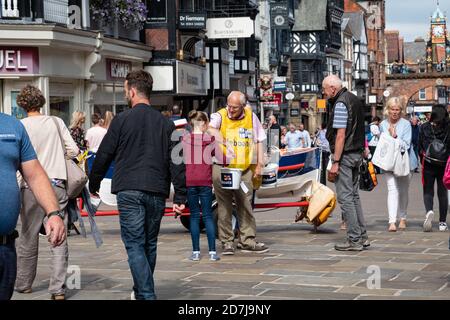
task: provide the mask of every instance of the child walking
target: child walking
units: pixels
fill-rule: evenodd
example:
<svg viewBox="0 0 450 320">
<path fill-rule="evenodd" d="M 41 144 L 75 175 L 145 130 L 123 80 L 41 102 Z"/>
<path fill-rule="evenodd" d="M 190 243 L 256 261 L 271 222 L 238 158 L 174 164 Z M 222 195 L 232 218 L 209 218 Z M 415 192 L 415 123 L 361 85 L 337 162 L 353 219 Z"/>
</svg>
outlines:
<svg viewBox="0 0 450 320">
<path fill-rule="evenodd" d="M 215 224 L 211 209 L 212 203 L 212 157 L 214 156 L 216 144 L 213 136 L 207 135 L 209 121 L 206 113 L 200 111 L 192 110 L 188 116 L 192 129 L 192 133 L 188 133 L 183 136 L 183 152 L 186 168 L 186 182 L 189 210 L 190 208 L 190 230 L 192 241 L 193 251 L 190 260 L 195 261 L 200 261 L 200 212 L 202 212 L 202 216 L 206 229 L 209 251 L 209 260 L 214 261 L 221 260 L 216 251 L 216 235 Z"/>
</svg>

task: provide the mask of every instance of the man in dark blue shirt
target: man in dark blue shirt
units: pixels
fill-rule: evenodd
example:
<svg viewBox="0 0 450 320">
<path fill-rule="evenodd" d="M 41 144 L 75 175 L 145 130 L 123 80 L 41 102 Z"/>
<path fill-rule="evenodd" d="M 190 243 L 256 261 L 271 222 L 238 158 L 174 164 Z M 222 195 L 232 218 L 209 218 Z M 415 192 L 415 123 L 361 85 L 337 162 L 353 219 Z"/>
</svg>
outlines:
<svg viewBox="0 0 450 320">
<path fill-rule="evenodd" d="M 15 230 L 21 206 L 20 192 L 15 173 L 20 172 L 49 218 L 46 227 L 46 233 L 52 245 L 57 246 L 62 243 L 66 235 L 63 221 L 60 216 L 59 205 L 46 173 L 39 162 L 24 126 L 17 120 L 0 112 L 0 202 L 2 209 L 0 213 L 0 300 L 8 300 L 12 297 L 17 269 L 15 241 L 18 235 Z"/>
</svg>

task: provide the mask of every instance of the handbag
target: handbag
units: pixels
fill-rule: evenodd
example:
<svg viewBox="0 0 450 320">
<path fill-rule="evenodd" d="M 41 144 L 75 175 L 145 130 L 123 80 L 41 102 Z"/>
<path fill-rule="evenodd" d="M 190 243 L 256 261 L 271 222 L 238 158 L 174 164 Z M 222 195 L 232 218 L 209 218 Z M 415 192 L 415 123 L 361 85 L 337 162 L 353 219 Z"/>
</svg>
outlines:
<svg viewBox="0 0 450 320">
<path fill-rule="evenodd" d="M 66 159 L 66 149 L 63 140 L 59 125 L 53 116 L 52 119 L 57 127 L 59 138 L 65 154 L 66 169 L 67 173 L 66 187 L 66 191 L 69 199 L 77 198 L 85 186 L 88 180 L 88 177 L 84 171 L 71 159 Z"/>
<path fill-rule="evenodd" d="M 404 177 L 409 175 L 410 173 L 410 163 L 409 154 L 404 148 L 400 148 L 399 153 L 398 151 L 395 159 L 395 163 L 393 172 L 394 176 L 399 177 Z"/>
<path fill-rule="evenodd" d="M 382 169 L 386 171 L 394 171 L 395 161 L 399 152 L 398 142 L 392 137 L 388 133 L 382 132 L 372 159 L 373 164 Z"/>
<path fill-rule="evenodd" d="M 369 162 L 371 165 L 371 163 L 364 159 L 363 159 L 359 167 L 359 186 L 360 190 L 367 191 L 371 191 L 375 188 L 376 184 L 375 184 L 371 173 L 369 169 Z M 372 165 L 372 169 L 373 171 L 373 167 Z"/>
<path fill-rule="evenodd" d="M 447 161 L 446 167 L 443 178 L 443 182 L 445 187 L 449 190 L 450 190 L 450 156 Z"/>
</svg>

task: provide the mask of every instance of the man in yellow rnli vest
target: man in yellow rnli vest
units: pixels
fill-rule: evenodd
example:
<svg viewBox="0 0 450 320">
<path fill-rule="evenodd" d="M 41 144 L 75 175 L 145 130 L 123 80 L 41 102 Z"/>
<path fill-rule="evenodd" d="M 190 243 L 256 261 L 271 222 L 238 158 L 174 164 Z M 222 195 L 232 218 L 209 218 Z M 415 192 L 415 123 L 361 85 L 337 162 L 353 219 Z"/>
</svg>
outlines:
<svg viewBox="0 0 450 320">
<path fill-rule="evenodd" d="M 233 255 L 235 250 L 234 245 L 234 233 L 232 229 L 233 198 L 235 202 L 240 232 L 237 248 L 245 252 L 253 252 L 262 253 L 268 251 L 268 247 L 256 241 L 256 224 L 251 203 L 253 191 L 253 178 L 261 175 L 264 164 L 264 148 L 263 143 L 266 139 L 266 135 L 260 121 L 250 108 L 246 108 L 246 99 L 244 94 L 238 91 L 232 91 L 228 97 L 226 107 L 211 115 L 210 132 L 220 141 L 225 145 L 224 152 L 228 159 L 231 159 L 226 167 L 237 168 L 242 170 L 241 187 L 237 190 L 223 190 L 221 183 L 221 171 L 222 165 L 213 165 L 213 184 L 218 206 L 218 235 L 223 247 L 222 255 Z"/>
</svg>

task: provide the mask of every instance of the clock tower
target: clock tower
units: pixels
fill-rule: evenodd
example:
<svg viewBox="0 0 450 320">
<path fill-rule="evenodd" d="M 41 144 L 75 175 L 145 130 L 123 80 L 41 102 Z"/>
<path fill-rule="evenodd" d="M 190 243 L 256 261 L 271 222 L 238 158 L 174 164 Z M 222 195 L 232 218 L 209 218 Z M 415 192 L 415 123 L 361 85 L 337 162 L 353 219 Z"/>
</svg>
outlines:
<svg viewBox="0 0 450 320">
<path fill-rule="evenodd" d="M 439 1 L 438 1 L 436 10 L 433 14 L 431 18 L 430 34 L 429 39 L 427 46 L 427 67 L 429 73 L 434 71 L 441 72 L 450 72 L 450 46 L 449 35 L 447 30 L 446 21 L 446 16 L 442 12 L 439 7 Z"/>
</svg>

